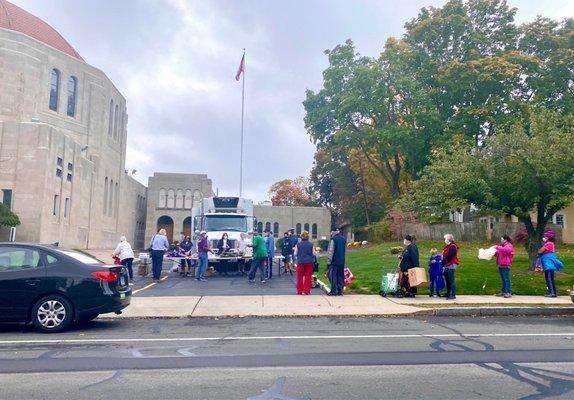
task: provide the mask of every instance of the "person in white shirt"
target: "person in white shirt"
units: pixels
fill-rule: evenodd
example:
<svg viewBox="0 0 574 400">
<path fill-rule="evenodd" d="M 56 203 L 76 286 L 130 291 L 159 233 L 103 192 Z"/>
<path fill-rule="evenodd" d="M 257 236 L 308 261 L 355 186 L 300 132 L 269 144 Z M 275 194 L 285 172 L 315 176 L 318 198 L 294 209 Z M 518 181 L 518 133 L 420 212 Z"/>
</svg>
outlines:
<svg viewBox="0 0 574 400">
<path fill-rule="evenodd" d="M 123 264 L 127 269 L 129 274 L 130 284 L 133 282 L 133 270 L 132 266 L 134 258 L 134 253 L 130 244 L 127 240 L 125 236 L 120 236 L 120 242 L 117 246 L 115 250 L 112 254 L 112 256 L 118 256 Z"/>
</svg>

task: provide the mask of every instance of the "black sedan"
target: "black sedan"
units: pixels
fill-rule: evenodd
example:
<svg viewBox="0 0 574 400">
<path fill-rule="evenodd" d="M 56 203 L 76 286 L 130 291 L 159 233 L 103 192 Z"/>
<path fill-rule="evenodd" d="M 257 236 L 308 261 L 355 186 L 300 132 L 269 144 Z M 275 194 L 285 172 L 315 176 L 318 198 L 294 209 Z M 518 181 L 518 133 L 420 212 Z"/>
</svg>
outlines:
<svg viewBox="0 0 574 400">
<path fill-rule="evenodd" d="M 22 243 L 0 243 L 0 322 L 32 322 L 37 329 L 43 332 L 59 332 L 69 327 L 72 322 L 87 321 L 94 319 L 100 314 L 113 312 L 118 313 L 130 304 L 131 296 L 127 271 L 123 266 L 107 265 L 85 253 L 48 246 Z"/>
</svg>

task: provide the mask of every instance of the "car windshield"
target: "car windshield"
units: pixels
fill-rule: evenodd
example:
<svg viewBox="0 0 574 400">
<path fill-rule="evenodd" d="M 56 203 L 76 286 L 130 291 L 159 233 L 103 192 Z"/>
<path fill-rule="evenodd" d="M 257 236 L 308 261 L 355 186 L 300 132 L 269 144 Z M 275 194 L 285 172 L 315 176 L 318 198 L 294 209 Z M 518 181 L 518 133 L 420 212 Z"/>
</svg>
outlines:
<svg viewBox="0 0 574 400">
<path fill-rule="evenodd" d="M 224 231 L 247 232 L 247 217 L 243 216 L 238 216 L 228 215 L 226 216 L 223 215 L 219 216 L 206 216 L 204 220 L 204 230 L 209 232 L 210 231 Z"/>
<path fill-rule="evenodd" d="M 75 251 L 69 250 L 55 249 L 59 252 L 66 255 L 71 257 L 78 261 L 79 261 L 85 264 L 103 264 L 103 262 L 87 254 Z"/>
</svg>

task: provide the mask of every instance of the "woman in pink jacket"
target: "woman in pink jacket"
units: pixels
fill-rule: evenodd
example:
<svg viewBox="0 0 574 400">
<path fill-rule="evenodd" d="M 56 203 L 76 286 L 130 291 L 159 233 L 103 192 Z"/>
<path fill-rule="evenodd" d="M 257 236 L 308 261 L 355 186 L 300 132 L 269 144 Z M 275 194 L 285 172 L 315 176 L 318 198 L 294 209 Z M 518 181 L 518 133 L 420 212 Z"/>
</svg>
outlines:
<svg viewBox="0 0 574 400">
<path fill-rule="evenodd" d="M 508 235 L 504 235 L 501 239 L 501 245 L 496 246 L 496 251 L 497 263 L 502 282 L 502 289 L 500 293 L 495 296 L 509 298 L 512 296 L 510 272 L 515 252 L 512 240 Z"/>
</svg>

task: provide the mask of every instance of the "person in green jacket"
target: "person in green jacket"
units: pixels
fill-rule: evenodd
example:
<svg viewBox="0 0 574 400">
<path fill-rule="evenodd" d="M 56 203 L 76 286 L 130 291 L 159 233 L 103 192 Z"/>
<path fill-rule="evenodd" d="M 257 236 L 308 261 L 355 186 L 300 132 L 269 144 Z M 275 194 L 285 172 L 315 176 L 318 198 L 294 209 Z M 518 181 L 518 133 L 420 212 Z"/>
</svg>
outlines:
<svg viewBox="0 0 574 400">
<path fill-rule="evenodd" d="M 253 247 L 253 259 L 252 263 L 251 268 L 248 275 L 249 282 L 252 283 L 255 281 L 255 276 L 258 270 L 260 271 L 260 275 L 261 283 L 265 283 L 265 276 L 264 263 L 268 256 L 267 246 L 265 241 L 259 232 L 253 232 L 254 238 L 253 236 L 252 244 L 247 245 Z"/>
</svg>

